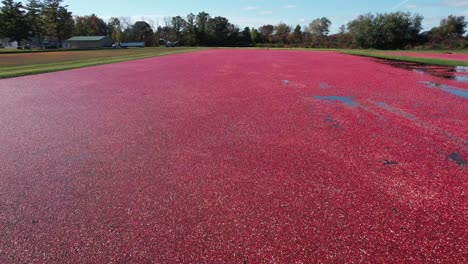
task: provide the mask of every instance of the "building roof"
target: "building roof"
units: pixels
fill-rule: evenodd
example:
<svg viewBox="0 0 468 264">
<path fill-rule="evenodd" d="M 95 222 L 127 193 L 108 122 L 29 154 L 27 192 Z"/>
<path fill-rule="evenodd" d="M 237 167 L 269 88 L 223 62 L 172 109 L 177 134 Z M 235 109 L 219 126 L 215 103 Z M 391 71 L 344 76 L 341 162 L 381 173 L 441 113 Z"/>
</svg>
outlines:
<svg viewBox="0 0 468 264">
<path fill-rule="evenodd" d="M 66 40 L 69 41 L 99 41 L 107 37 L 105 36 L 76 36 Z"/>
<path fill-rule="evenodd" d="M 143 47 L 145 46 L 145 42 L 123 42 L 119 44 L 121 45 L 119 46 L 124 47 Z"/>
</svg>

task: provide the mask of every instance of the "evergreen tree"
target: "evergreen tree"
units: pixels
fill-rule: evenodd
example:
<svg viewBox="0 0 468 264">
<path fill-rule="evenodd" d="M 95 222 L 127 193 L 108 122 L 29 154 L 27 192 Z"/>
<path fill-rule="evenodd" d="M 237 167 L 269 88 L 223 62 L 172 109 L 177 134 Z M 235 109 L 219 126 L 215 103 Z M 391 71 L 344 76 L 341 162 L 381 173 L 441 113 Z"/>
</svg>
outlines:
<svg viewBox="0 0 468 264">
<path fill-rule="evenodd" d="M 2 3 L 3 5 L 0 9 L 0 35 L 8 38 L 12 41 L 17 41 L 19 47 L 21 45 L 21 41 L 30 37 L 31 33 L 30 27 L 28 25 L 26 17 L 26 12 L 24 11 L 24 7 L 21 2 L 14 2 L 14 0 L 3 0 Z"/>
<path fill-rule="evenodd" d="M 45 20 L 45 26 L 46 32 L 49 36 L 57 38 L 59 46 L 62 46 L 62 41 L 72 36 L 74 24 L 72 13 L 67 10 L 67 6 L 62 6 L 63 0 L 45 0 L 43 13 Z"/>
<path fill-rule="evenodd" d="M 28 4 L 26 6 L 27 13 L 26 14 L 26 19 L 31 31 L 32 36 L 36 37 L 38 40 L 41 46 L 42 46 L 43 37 L 45 33 L 45 22 L 43 16 L 42 17 L 43 4 L 41 1 L 35 0 L 29 0 Z"/>
<path fill-rule="evenodd" d="M 302 29 L 303 28 L 299 25 L 298 24 L 294 30 L 294 39 L 296 43 L 301 43 L 303 38 Z"/>
</svg>

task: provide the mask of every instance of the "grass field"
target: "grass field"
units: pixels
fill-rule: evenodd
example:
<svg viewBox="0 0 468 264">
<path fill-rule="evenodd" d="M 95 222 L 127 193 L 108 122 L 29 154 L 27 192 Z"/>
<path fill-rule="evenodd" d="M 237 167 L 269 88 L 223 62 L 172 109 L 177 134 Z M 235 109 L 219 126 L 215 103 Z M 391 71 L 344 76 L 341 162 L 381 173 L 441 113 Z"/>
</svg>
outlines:
<svg viewBox="0 0 468 264">
<path fill-rule="evenodd" d="M 17 52 L 0 52 L 0 78 L 7 78 L 42 73 L 65 70 L 85 67 L 112 63 L 172 54 L 199 50 L 202 48 L 145 48 L 143 49 L 122 49 L 90 50 L 68 51 L 42 52 L 31 52 L 27 53 Z"/>
</svg>

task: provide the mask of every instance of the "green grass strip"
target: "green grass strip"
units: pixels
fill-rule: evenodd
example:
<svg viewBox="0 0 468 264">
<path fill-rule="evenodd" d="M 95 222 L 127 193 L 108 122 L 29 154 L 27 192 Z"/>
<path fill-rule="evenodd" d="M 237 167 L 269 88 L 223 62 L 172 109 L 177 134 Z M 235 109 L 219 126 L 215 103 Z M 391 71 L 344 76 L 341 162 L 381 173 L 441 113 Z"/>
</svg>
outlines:
<svg viewBox="0 0 468 264">
<path fill-rule="evenodd" d="M 42 64 L 38 64 L 22 66 L 6 67 L 1 68 L 0 78 L 10 78 L 29 75 L 44 73 L 61 71 L 80 68 L 109 64 L 128 61 L 162 56 L 167 55 L 183 53 L 197 51 L 203 49 L 197 48 L 189 48 L 187 49 L 181 49 L 173 51 L 169 51 L 160 53 L 138 54 L 132 55 L 120 56 L 108 58 L 100 58 L 67 62 L 62 62 Z"/>
<path fill-rule="evenodd" d="M 402 61 L 418 63 L 425 64 L 437 65 L 446 66 L 468 66 L 468 61 L 448 60 L 444 59 L 430 58 L 423 58 L 417 57 L 401 56 L 385 54 L 382 54 L 364 51 L 346 50 L 342 50 L 341 53 L 358 56 L 369 57 L 389 60 Z"/>
</svg>

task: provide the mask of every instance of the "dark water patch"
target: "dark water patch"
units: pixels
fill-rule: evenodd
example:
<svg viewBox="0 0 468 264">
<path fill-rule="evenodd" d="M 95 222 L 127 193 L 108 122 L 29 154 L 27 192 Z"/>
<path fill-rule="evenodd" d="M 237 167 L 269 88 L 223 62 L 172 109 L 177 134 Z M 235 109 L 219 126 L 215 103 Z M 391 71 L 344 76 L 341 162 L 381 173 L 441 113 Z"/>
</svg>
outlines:
<svg viewBox="0 0 468 264">
<path fill-rule="evenodd" d="M 468 98 L 468 90 L 465 90 L 457 87 L 451 86 L 446 85 L 434 82 L 422 81 L 420 82 L 429 88 L 436 88 L 448 93 L 461 97 L 466 98 Z"/>
<path fill-rule="evenodd" d="M 468 76 L 465 76 L 462 74 L 468 72 L 468 67 L 460 66 L 452 67 L 454 66 L 441 66 L 424 64 L 409 62 L 400 61 L 386 60 L 377 59 L 377 61 L 383 64 L 391 66 L 395 68 L 408 70 L 417 73 L 422 74 L 426 74 L 437 77 L 462 82 L 468 82 Z"/>
<path fill-rule="evenodd" d="M 340 96 L 314 96 L 314 99 L 322 101 L 324 101 L 339 102 L 344 104 L 345 105 L 353 108 L 359 106 L 359 103 L 355 102 L 354 97 Z"/>
<path fill-rule="evenodd" d="M 378 102 L 376 103 L 372 103 L 374 104 L 380 108 L 388 111 L 393 113 L 411 120 L 417 120 L 417 118 L 413 115 L 402 110 L 391 106 L 383 102 Z"/>
<path fill-rule="evenodd" d="M 332 116 L 328 115 L 325 118 L 324 122 L 328 125 L 329 125 L 334 128 L 338 128 L 336 129 L 342 128 L 342 127 L 338 121 L 334 120 Z"/>
<path fill-rule="evenodd" d="M 383 165 L 385 166 L 398 165 L 399 163 L 395 161 L 393 161 L 385 160 Z"/>
<path fill-rule="evenodd" d="M 328 89 L 333 87 L 328 84 L 324 82 L 320 82 L 322 83 L 319 83 L 320 88 L 323 89 Z"/>
<path fill-rule="evenodd" d="M 449 157 L 449 159 L 455 162 L 459 165 L 466 165 L 468 164 L 466 160 L 458 153 L 452 153 Z"/>
</svg>

